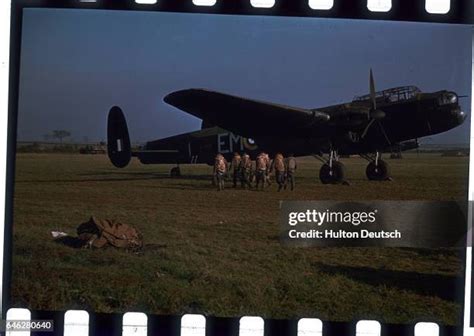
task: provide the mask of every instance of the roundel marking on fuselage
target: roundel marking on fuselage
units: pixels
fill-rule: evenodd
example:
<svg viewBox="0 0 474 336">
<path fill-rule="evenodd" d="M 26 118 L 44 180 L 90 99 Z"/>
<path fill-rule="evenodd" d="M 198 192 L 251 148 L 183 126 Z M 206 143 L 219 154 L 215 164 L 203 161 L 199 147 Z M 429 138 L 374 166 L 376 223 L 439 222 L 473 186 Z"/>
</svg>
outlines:
<svg viewBox="0 0 474 336">
<path fill-rule="evenodd" d="M 246 138 L 242 137 L 242 143 L 245 149 L 250 150 L 256 150 L 258 147 L 254 140 L 251 138 Z"/>
</svg>

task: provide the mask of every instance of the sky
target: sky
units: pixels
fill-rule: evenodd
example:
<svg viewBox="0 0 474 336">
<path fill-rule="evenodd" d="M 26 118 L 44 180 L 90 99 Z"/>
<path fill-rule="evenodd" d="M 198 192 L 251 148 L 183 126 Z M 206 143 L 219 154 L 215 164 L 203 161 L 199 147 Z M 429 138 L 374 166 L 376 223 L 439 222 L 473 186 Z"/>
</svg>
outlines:
<svg viewBox="0 0 474 336">
<path fill-rule="evenodd" d="M 205 88 L 246 97 L 305 108 L 315 108 L 350 101 L 354 96 L 369 93 L 369 68 L 373 69 L 377 90 L 406 85 L 416 85 L 425 93 L 444 89 L 452 90 L 461 95 L 471 95 L 471 54 L 472 32 L 470 26 L 380 21 L 252 16 L 211 15 L 175 13 L 45 9 L 25 9 L 23 23 L 18 120 L 18 141 L 44 140 L 44 135 L 59 129 L 70 130 L 74 141 L 105 141 L 107 113 L 112 106 L 119 105 L 125 113 L 132 142 L 142 142 L 200 129 L 200 120 L 163 102 L 163 97 L 173 91 L 189 88 Z M 424 143 L 457 144 L 469 142 L 469 119 L 462 126 L 448 132 L 425 139 Z M 470 97 L 462 100 L 462 109 L 470 114 Z"/>
</svg>

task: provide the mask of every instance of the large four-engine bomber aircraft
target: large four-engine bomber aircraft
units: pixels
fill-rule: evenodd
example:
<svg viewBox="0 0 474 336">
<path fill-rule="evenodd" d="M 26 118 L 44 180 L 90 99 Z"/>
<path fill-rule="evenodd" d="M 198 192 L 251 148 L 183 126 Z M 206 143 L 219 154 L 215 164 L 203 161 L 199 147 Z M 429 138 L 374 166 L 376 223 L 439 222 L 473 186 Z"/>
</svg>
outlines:
<svg viewBox="0 0 474 336">
<path fill-rule="evenodd" d="M 459 105 L 459 97 L 455 92 L 444 90 L 431 93 L 424 93 L 414 86 L 403 86 L 376 92 L 372 71 L 370 71 L 370 94 L 355 97 L 352 102 L 314 109 L 299 108 L 249 99 L 204 89 L 187 89 L 174 92 L 164 97 L 164 102 L 203 120 L 201 130 L 148 142 L 141 150 L 132 151 L 125 117 L 120 108 L 115 105 L 108 114 L 108 155 L 113 165 L 120 168 L 127 166 L 132 157 L 137 157 L 142 164 L 178 164 L 171 171 L 172 176 L 179 175 L 179 164 L 190 163 L 200 163 L 213 164 L 216 153 L 221 153 L 230 161 L 234 152 L 247 152 L 253 159 L 263 150 L 272 156 L 279 152 L 299 156 L 313 155 L 323 162 L 319 175 L 323 184 L 345 182 L 345 168 L 339 156 L 358 154 L 369 161 L 366 171 L 368 180 L 388 180 L 390 176 L 388 164 L 380 158 L 382 152 L 417 148 L 419 138 L 444 132 L 461 125 L 467 117 Z"/>
</svg>

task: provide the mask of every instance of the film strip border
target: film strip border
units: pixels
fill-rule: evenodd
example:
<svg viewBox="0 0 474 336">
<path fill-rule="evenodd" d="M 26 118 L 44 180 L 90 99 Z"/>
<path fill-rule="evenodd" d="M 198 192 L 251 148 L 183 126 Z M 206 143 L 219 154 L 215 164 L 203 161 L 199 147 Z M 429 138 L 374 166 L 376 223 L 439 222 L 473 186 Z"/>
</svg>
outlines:
<svg viewBox="0 0 474 336">
<path fill-rule="evenodd" d="M 474 260 L 472 252 L 473 250 L 472 244 L 474 241 L 474 232 L 472 228 L 473 222 L 473 204 L 472 199 L 474 199 L 473 189 L 473 178 L 472 176 L 474 160 L 474 145 L 473 120 L 471 120 L 470 153 L 470 165 L 469 188 L 469 196 L 468 223 L 468 227 L 470 231 L 470 236 L 468 233 L 468 246 L 466 252 L 465 290 L 464 310 L 465 320 L 469 320 L 469 328 L 474 328 L 474 309 L 472 308 L 474 300 L 474 293 L 473 289 L 474 281 L 472 275 L 472 271 L 474 268 Z M 472 56 L 472 72 L 471 97 L 474 93 L 474 52 Z M 471 112 L 474 105 L 474 100 L 471 100 Z M 474 48 L 474 33 L 472 42 Z"/>
<path fill-rule="evenodd" d="M 22 9 L 26 7 L 70 8 L 120 10 L 160 11 L 198 13 L 285 16 L 361 19 L 449 23 L 460 24 L 474 24 L 474 2 L 466 0 L 283 0 L 137 0 L 62 0 L 12 0 L 12 53 L 10 73 L 13 79 L 10 83 L 10 109 L 17 106 L 13 88 L 18 86 L 18 78 L 17 55 L 19 55 L 21 17 Z M 415 336 L 432 335 L 463 335 L 463 327 L 440 326 L 431 322 L 421 322 L 410 325 L 381 324 L 377 321 L 365 320 L 350 323 L 336 322 L 326 322 L 312 318 L 296 320 L 264 320 L 258 317 L 226 318 L 206 317 L 199 315 L 169 316 L 148 316 L 142 313 L 110 314 L 93 314 L 83 311 L 53 312 L 43 311 L 29 311 L 25 309 L 10 309 L 7 313 L 7 319 L 20 320 L 50 320 L 54 322 L 54 332 L 14 332 L 10 335 L 180 335 L 184 336 L 237 335 L 247 336 L 286 335 L 326 336 L 339 335 L 364 335 L 368 336 L 411 335 Z M 474 312 L 471 308 L 471 326 L 474 326 Z M 5 238 L 11 233 L 7 227 Z M 474 260 L 470 260 L 474 268 Z M 470 295 L 474 300 L 474 292 Z M 7 261 L 5 270 L 9 266 Z"/>
<path fill-rule="evenodd" d="M 125 10 L 160 11 L 225 14 L 262 15 L 341 18 L 429 22 L 468 24 L 474 23 L 474 2 L 467 0 L 335 0 L 196 0 L 67 0 L 60 1 L 47 0 L 13 0 L 13 14 L 25 7 L 85 8 L 92 9 Z"/>
<path fill-rule="evenodd" d="M 169 335 L 194 336 L 219 336 L 223 335 L 234 336 L 349 336 L 445 336 L 463 335 L 462 326 L 456 327 L 440 326 L 432 322 L 421 322 L 411 325 L 382 324 L 374 320 L 362 320 L 350 323 L 336 322 L 324 322 L 318 319 L 310 318 L 304 318 L 297 320 L 265 320 L 260 317 L 252 316 L 245 316 L 241 318 L 220 318 L 189 314 L 181 316 L 168 316 L 154 315 L 148 316 L 142 313 L 108 314 L 93 314 L 80 310 L 72 310 L 65 312 L 29 311 L 25 309 L 10 309 L 7 313 L 7 319 L 13 321 L 50 321 L 52 326 L 48 331 L 13 331 L 7 332 L 7 336 L 47 335 L 81 336 L 118 335 L 128 336 Z"/>
</svg>

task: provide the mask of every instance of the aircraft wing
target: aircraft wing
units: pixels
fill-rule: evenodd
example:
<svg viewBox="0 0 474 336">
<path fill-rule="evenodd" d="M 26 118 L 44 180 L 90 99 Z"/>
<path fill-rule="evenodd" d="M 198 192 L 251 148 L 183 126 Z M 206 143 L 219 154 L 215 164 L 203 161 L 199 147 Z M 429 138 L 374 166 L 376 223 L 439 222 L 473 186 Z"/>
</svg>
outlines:
<svg viewBox="0 0 474 336">
<path fill-rule="evenodd" d="M 326 123 L 330 118 L 328 114 L 322 112 L 293 107 L 249 99 L 231 95 L 203 89 L 187 89 L 171 93 L 164 98 L 165 102 L 179 109 L 206 121 L 207 123 L 215 125 L 243 136 L 249 137 L 275 135 L 284 135 L 297 134 L 303 129 L 310 128 L 317 124 Z"/>
</svg>

